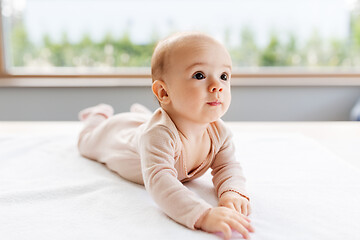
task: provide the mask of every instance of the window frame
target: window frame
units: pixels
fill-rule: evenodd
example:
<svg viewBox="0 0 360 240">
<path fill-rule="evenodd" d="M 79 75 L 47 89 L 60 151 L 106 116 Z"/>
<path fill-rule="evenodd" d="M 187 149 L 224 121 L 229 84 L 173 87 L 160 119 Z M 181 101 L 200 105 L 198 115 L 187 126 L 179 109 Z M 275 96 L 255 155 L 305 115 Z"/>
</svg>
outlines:
<svg viewBox="0 0 360 240">
<path fill-rule="evenodd" d="M 3 30 L 2 17 L 1 13 L 2 9 L 1 3 L 0 6 L 0 80 L 6 76 L 5 59 L 4 47 L 3 34 Z"/>
<path fill-rule="evenodd" d="M 0 87 L 103 87 L 126 86 L 151 86 L 151 76 L 149 68 L 145 68 L 133 69 L 130 71 L 123 70 L 118 72 L 108 73 L 102 73 L 98 72 L 90 73 L 75 73 L 71 71 L 64 73 L 59 72 L 50 74 L 18 73 L 11 73 L 7 68 L 6 64 L 4 34 L 3 23 L 1 13 L 0 16 Z M 360 86 L 360 70 L 343 71 L 343 70 L 335 72 L 336 68 L 331 71 L 310 71 L 305 68 L 278 67 L 274 68 L 258 67 L 256 68 L 247 68 L 242 71 L 234 71 L 232 75 L 232 85 L 235 86 Z M 0 14 L 2 9 L 0 3 Z"/>
</svg>

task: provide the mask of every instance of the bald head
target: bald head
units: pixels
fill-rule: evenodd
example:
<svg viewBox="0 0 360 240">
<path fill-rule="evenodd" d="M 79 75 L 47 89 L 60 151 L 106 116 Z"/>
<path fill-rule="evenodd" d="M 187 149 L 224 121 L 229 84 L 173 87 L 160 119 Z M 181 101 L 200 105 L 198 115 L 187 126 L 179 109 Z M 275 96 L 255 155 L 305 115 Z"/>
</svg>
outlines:
<svg viewBox="0 0 360 240">
<path fill-rule="evenodd" d="M 211 37 L 202 33 L 196 32 L 183 32 L 181 33 L 177 33 L 170 36 L 164 39 L 158 43 L 154 51 L 151 61 L 151 67 L 152 81 L 159 80 L 159 79 L 164 80 L 164 76 L 166 72 L 166 70 L 169 66 L 169 62 L 171 53 L 181 48 L 190 44 L 205 42 L 211 42 L 222 46 L 221 44 Z"/>
</svg>

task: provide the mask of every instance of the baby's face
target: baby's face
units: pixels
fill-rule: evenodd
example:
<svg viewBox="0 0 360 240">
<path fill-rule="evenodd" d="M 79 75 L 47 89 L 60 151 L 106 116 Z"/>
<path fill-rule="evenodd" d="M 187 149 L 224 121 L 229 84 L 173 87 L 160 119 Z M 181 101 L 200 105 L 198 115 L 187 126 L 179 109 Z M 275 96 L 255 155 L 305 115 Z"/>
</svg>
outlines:
<svg viewBox="0 0 360 240">
<path fill-rule="evenodd" d="M 170 52 L 168 68 L 167 67 L 164 80 L 165 80 L 171 102 L 168 107 L 174 112 L 189 120 L 195 121 L 199 123 L 209 123 L 217 120 L 224 115 L 228 108 L 231 100 L 230 85 L 231 71 L 232 63 L 229 55 L 225 48 L 218 43 L 208 39 L 192 39 L 176 47 Z"/>
</svg>

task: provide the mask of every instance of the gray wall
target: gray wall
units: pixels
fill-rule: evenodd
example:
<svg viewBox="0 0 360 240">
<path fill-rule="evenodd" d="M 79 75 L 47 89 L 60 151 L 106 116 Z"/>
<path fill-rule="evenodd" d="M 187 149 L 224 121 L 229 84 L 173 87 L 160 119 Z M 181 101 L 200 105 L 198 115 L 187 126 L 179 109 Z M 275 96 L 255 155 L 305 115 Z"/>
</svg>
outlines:
<svg viewBox="0 0 360 240">
<path fill-rule="evenodd" d="M 232 86 L 232 103 L 228 112 L 222 119 L 232 121 L 329 121 L 348 120 L 351 109 L 360 96 L 360 87 L 262 87 L 246 87 Z M 60 88 L 42 87 L 20 88 L 2 87 L 0 91 L 0 121 L 30 121 L 35 120 L 46 121 L 50 120 L 59 121 L 77 120 L 77 114 L 79 110 L 102 102 L 112 104 L 117 112 L 127 111 L 131 103 L 138 102 L 143 104 L 153 110 L 158 107 L 157 103 L 149 87 L 94 87 Z"/>
</svg>

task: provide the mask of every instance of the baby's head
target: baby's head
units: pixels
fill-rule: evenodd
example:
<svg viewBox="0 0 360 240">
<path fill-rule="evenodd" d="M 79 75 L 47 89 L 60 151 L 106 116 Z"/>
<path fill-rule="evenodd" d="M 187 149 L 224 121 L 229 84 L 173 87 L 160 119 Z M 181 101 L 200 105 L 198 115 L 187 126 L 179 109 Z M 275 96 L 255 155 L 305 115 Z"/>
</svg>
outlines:
<svg viewBox="0 0 360 240">
<path fill-rule="evenodd" d="M 187 32 L 175 34 L 159 42 L 153 53 L 151 64 L 152 78 L 153 83 L 152 89 L 159 102 L 161 107 L 172 117 L 179 118 L 184 118 L 188 120 L 206 123 L 215 121 L 225 114 L 229 106 L 231 100 L 230 85 L 232 62 L 229 54 L 223 45 L 214 39 L 204 34 L 196 32 Z"/>
</svg>

